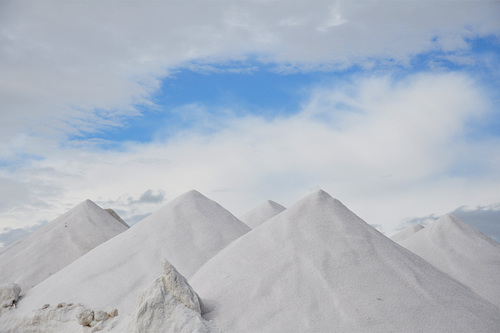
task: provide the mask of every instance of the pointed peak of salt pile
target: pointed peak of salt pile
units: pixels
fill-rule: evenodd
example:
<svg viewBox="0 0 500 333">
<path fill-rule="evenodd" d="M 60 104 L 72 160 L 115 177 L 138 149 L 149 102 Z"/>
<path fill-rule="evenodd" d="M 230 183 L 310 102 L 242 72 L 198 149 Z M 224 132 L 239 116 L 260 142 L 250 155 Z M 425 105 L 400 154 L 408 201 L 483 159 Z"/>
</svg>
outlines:
<svg viewBox="0 0 500 333">
<path fill-rule="evenodd" d="M 103 209 L 96 204 L 96 203 L 89 199 L 86 199 L 78 204 L 70 210 L 79 210 L 81 209 L 86 210 L 99 210 Z"/>
<path fill-rule="evenodd" d="M 474 291 L 498 307 L 500 307 L 500 263 L 500 244 L 453 214 L 446 214 L 425 228 L 404 240 L 399 244 L 423 258 L 433 265 L 457 280 L 468 286 Z"/>
<path fill-rule="evenodd" d="M 441 237 L 445 239 L 449 239 L 449 241 L 453 241 L 459 238 L 464 238 L 473 239 L 473 238 L 487 242 L 499 247 L 500 247 L 500 244 L 487 235 L 475 228 L 458 217 L 453 214 L 449 213 L 442 216 L 436 221 L 429 225 L 426 229 L 430 229 L 425 234 L 434 234 L 434 237 Z"/>
<path fill-rule="evenodd" d="M 179 237 L 187 237 L 192 238 L 189 235 L 217 232 L 225 236 L 222 238 L 229 238 L 234 239 L 249 231 L 251 229 L 219 204 L 195 190 L 190 190 L 176 198 L 143 220 L 136 224 L 136 228 L 149 228 L 149 224 L 161 224 L 170 229 L 175 229 Z M 223 243 L 228 244 L 225 240 Z"/>
<path fill-rule="evenodd" d="M 0 267 L 9 267 L 0 271 L 0 283 L 14 282 L 19 284 L 25 292 L 83 255 L 98 245 L 126 230 L 127 228 L 92 201 L 87 199 L 31 234 L 13 244 L 0 253 Z"/>
<path fill-rule="evenodd" d="M 220 205 L 196 191 L 190 191 L 181 195 L 136 224 L 121 235 L 103 244 L 75 262 L 64 270 L 54 275 L 32 290 L 26 298 L 26 308 L 32 307 L 28 303 L 36 304 L 40 302 L 55 303 L 70 298 L 74 301 L 102 308 L 110 306 L 116 307 L 122 313 L 130 313 L 134 308 L 136 297 L 155 277 L 155 270 L 161 258 L 166 258 L 183 276 L 190 277 L 207 261 L 229 244 L 251 229 Z"/>
<path fill-rule="evenodd" d="M 249 211 L 242 216 L 241 216 L 240 220 L 253 229 L 285 210 L 286 208 L 278 203 L 271 200 L 266 200 L 265 202 Z"/>
<path fill-rule="evenodd" d="M 474 330 L 488 331 L 500 324 L 497 308 L 419 257 L 407 251 L 375 230 L 340 202 L 324 191 L 316 191 L 262 225 L 236 240 L 206 263 L 189 281 L 211 309 L 203 317 L 212 320 L 223 331 L 234 332 L 329 331 L 358 332 Z M 437 306 L 423 306 L 423 304 L 434 304 Z M 241 315 L 251 312 L 251 316 Z"/>
<path fill-rule="evenodd" d="M 423 229 L 425 227 L 424 226 L 420 224 L 416 224 L 407 227 L 394 235 L 389 237 L 392 240 L 397 243 L 398 243 L 410 237 L 417 232 Z"/>
<path fill-rule="evenodd" d="M 211 200 L 209 199 L 201 193 L 199 191 L 192 189 L 182 194 L 175 199 L 173 200 L 180 200 L 178 201 L 185 200 L 201 199 L 206 200 L 204 199 Z"/>
</svg>

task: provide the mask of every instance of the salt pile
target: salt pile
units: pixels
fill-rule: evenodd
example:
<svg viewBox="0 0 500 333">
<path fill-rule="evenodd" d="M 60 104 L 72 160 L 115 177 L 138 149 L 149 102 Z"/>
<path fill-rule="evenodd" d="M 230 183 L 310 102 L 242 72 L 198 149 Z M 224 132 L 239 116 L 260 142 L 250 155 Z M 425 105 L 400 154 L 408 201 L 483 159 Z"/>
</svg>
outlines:
<svg viewBox="0 0 500 333">
<path fill-rule="evenodd" d="M 148 217 L 134 225 L 128 230 L 91 251 L 59 272 L 32 289 L 20 303 L 18 311 L 27 313 L 46 303 L 53 304 L 64 302 L 80 303 L 93 308 L 105 309 L 110 306 L 117 308 L 120 314 L 130 314 L 134 310 L 137 297 L 156 277 L 158 264 L 162 258 L 167 258 L 183 276 L 189 277 L 209 259 L 234 240 L 251 229 L 218 204 L 195 191 L 191 191 L 174 200 Z"/>
<path fill-rule="evenodd" d="M 262 204 L 249 211 L 239 218 L 246 224 L 253 229 L 280 213 L 286 209 L 285 207 L 271 200 L 267 200 Z"/>
<path fill-rule="evenodd" d="M 128 229 L 127 225 L 119 221 L 103 209 L 98 206 L 90 200 L 86 200 L 25 238 L 21 239 L 0 252 L 0 283 L 18 283 L 25 292 L 100 244 Z"/>
<path fill-rule="evenodd" d="M 500 244 L 455 216 L 450 214 L 442 217 L 438 220 L 400 243 L 404 247 L 412 251 L 455 279 L 467 285 L 475 292 L 500 308 Z"/>
<path fill-rule="evenodd" d="M 224 332 L 497 332 L 500 325 L 499 309 L 422 259 L 385 237 L 323 191 L 319 191 L 307 197 L 277 216 L 238 239 L 205 264 L 189 281 L 206 304 L 204 318 L 212 320 Z"/>
<path fill-rule="evenodd" d="M 389 237 L 392 240 L 397 243 L 399 243 L 413 235 L 415 233 L 423 229 L 425 227 L 424 226 L 420 224 L 416 224 L 408 227 L 399 232 L 394 235 Z"/>
<path fill-rule="evenodd" d="M 204 320 L 201 316 L 201 300 L 183 276 L 166 260 L 162 260 L 163 274 L 152 282 L 147 288 L 140 293 L 135 311 L 131 316 L 123 318 L 118 316 L 118 310 L 110 307 L 106 310 L 88 308 L 80 304 L 72 304 L 61 303 L 51 308 L 48 303 L 28 316 L 16 316 L 12 308 L 1 307 L 0 312 L 0 318 L 6 310 L 8 315 L 4 317 L 0 331 L 4 333 L 13 333 L 22 332 L 26 333 L 51 332 L 91 332 L 106 331 L 135 333 L 139 332 L 158 333 L 168 332 L 183 333 L 215 333 L 220 331 L 211 322 Z M 16 285 L 0 287 L 0 300 L 11 298 Z"/>
<path fill-rule="evenodd" d="M 195 191 L 191 191 L 174 200 L 131 228 L 95 248 L 19 297 L 19 288 L 14 283 L 0 286 L 0 299 L 5 306 L 0 309 L 0 333 L 33 332 L 157 332 L 418 332 L 497 332 L 500 325 L 500 309 L 489 301 L 418 256 L 385 237 L 324 191 L 318 191 L 279 213 L 253 230 L 219 205 Z M 481 260 L 472 268 L 495 282 L 499 279 L 483 266 L 497 265 L 498 245 L 463 225 L 452 216 L 439 227 L 432 226 L 413 233 L 405 242 L 436 228 L 429 238 L 443 239 L 445 244 L 460 244 L 477 256 L 486 251 L 491 260 Z M 414 241 L 424 248 L 428 245 L 421 241 Z M 470 261 L 464 260 L 462 265 L 474 265 Z M 157 273 L 161 261 L 162 273 Z M 489 248 L 481 242 L 491 243 Z"/>
</svg>

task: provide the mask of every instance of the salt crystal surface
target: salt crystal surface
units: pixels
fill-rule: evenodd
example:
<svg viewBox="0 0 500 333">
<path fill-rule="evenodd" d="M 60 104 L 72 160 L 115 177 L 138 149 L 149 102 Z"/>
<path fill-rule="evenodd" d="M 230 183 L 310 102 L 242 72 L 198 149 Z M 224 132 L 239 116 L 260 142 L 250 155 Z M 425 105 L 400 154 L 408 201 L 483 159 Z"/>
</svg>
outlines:
<svg viewBox="0 0 500 333">
<path fill-rule="evenodd" d="M 33 233 L 4 249 L 0 254 L 0 283 L 14 282 L 21 285 L 23 292 L 25 292 L 83 255 L 100 244 L 128 229 L 126 225 L 118 221 L 106 211 L 98 206 L 90 200 L 86 200 Z"/>
<path fill-rule="evenodd" d="M 18 312 L 28 312 L 46 303 L 77 302 L 93 307 L 104 309 L 110 306 L 117 308 L 120 315 L 130 314 L 134 309 L 138 294 L 153 281 L 161 258 L 167 258 L 178 270 L 183 275 L 189 277 L 210 258 L 234 240 L 251 229 L 218 204 L 195 191 L 191 191 L 174 200 L 148 217 L 134 225 L 130 229 L 107 242 L 99 246 L 31 290 L 19 305 Z"/>
<path fill-rule="evenodd" d="M 271 200 L 267 200 L 262 204 L 249 211 L 240 217 L 240 220 L 246 224 L 253 229 L 280 213 L 286 209 L 285 207 Z"/>
<path fill-rule="evenodd" d="M 206 304 L 205 319 L 212 319 L 219 328 L 226 332 L 496 332 L 500 326 L 500 312 L 496 307 L 414 254 L 401 247 L 372 228 L 339 202 L 321 190 L 307 197 L 274 218 L 238 239 L 205 264 L 189 281 Z"/>
<path fill-rule="evenodd" d="M 491 302 L 500 308 L 500 244 L 452 214 L 448 214 L 410 237 L 400 242 L 401 245 L 410 250 L 452 277 L 468 286 L 478 294 Z"/>
<path fill-rule="evenodd" d="M 415 224 L 417 225 L 412 225 L 406 228 L 392 236 L 388 237 L 397 243 L 399 243 L 413 235 L 415 233 L 423 229 L 425 227 L 424 226 L 420 224 Z"/>
</svg>

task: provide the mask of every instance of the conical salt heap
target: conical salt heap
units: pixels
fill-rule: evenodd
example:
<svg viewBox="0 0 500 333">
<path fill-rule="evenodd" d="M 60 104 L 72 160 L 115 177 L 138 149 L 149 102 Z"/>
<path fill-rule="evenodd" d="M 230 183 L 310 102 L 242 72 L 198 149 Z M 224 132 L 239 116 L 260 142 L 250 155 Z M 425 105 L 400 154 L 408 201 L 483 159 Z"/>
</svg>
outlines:
<svg viewBox="0 0 500 333">
<path fill-rule="evenodd" d="M 454 215 L 450 214 L 444 216 L 429 226 L 400 242 L 401 245 L 423 258 L 433 265 L 457 280 L 467 285 L 474 291 L 500 308 L 500 244 L 478 230 L 469 225 Z"/>
<path fill-rule="evenodd" d="M 183 276 L 190 277 L 199 267 L 231 242 L 251 229 L 218 204 L 196 191 L 191 191 L 182 195 L 132 227 L 127 231 L 96 248 L 31 290 L 23 301 L 19 303 L 19 311 L 28 312 L 46 303 L 55 304 L 62 302 L 78 302 L 87 306 L 99 308 L 116 307 L 120 313 L 124 314 L 133 312 L 138 294 L 155 279 L 158 262 L 163 258 L 167 258 Z"/>
<path fill-rule="evenodd" d="M 127 230 L 128 226 L 114 217 L 91 201 L 86 200 L 33 233 L 21 239 L 0 252 L 0 283 L 18 283 L 25 292 L 88 252 L 100 244 Z"/>
<path fill-rule="evenodd" d="M 239 218 L 246 224 L 253 229 L 275 216 L 280 213 L 286 209 L 285 207 L 271 200 L 267 200 L 262 204 L 254 208 L 246 213 Z"/>
<path fill-rule="evenodd" d="M 417 225 L 412 225 L 406 228 L 392 236 L 389 237 L 390 239 L 399 244 L 402 241 L 410 237 L 417 232 L 425 228 L 424 227 L 424 226 L 420 224 L 415 224 Z"/>
<path fill-rule="evenodd" d="M 496 332 L 500 326 L 500 312 L 496 307 L 417 256 L 385 237 L 322 190 L 307 197 L 266 223 L 238 239 L 205 264 L 189 281 L 205 303 L 204 318 L 212 320 L 223 332 Z"/>
</svg>

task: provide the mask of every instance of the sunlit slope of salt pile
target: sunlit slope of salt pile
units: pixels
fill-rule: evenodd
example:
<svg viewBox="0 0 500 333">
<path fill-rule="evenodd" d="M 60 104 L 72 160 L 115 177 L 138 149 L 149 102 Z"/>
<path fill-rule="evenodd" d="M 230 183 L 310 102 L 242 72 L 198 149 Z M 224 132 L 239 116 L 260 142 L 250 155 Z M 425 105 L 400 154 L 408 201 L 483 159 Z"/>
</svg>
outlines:
<svg viewBox="0 0 500 333">
<path fill-rule="evenodd" d="M 25 292 L 72 262 L 100 244 L 128 229 L 126 225 L 120 222 L 106 211 L 98 206 L 90 200 L 86 200 L 25 238 L 21 239 L 0 252 L 0 283 L 7 283 L 14 282 L 20 285 Z"/>
<path fill-rule="evenodd" d="M 225 332 L 496 332 L 500 326 L 500 312 L 496 307 L 414 254 L 385 237 L 322 190 L 307 197 L 271 220 L 238 239 L 205 264 L 189 281 L 205 303 L 204 318 L 213 320 L 216 325 Z"/>
<path fill-rule="evenodd" d="M 471 288 L 478 294 L 491 302 L 500 308 L 500 244 L 455 216 L 450 214 L 442 217 L 438 220 L 400 243 L 400 244 L 423 258 L 438 268 Z"/>
<path fill-rule="evenodd" d="M 239 218 L 246 224 L 253 229 L 280 213 L 286 209 L 285 207 L 271 200 L 267 200 L 267 201 L 244 214 L 244 215 Z"/>
<path fill-rule="evenodd" d="M 389 237 L 392 240 L 397 243 L 399 243 L 404 240 L 408 238 L 417 232 L 423 229 L 424 227 L 423 225 L 417 224 L 408 227 L 399 232 L 394 235 Z"/>
<path fill-rule="evenodd" d="M 101 308 L 116 307 L 121 315 L 133 312 L 139 292 L 148 286 L 157 276 L 158 264 L 162 258 L 167 258 L 183 276 L 189 277 L 204 263 L 231 242 L 251 229 L 218 204 L 195 191 L 191 191 L 174 200 L 148 217 L 134 225 L 127 231 L 98 247 L 31 290 L 19 304 L 19 312 L 29 311 L 46 303 L 55 304 L 62 302 L 82 303 L 86 306 Z"/>
</svg>

